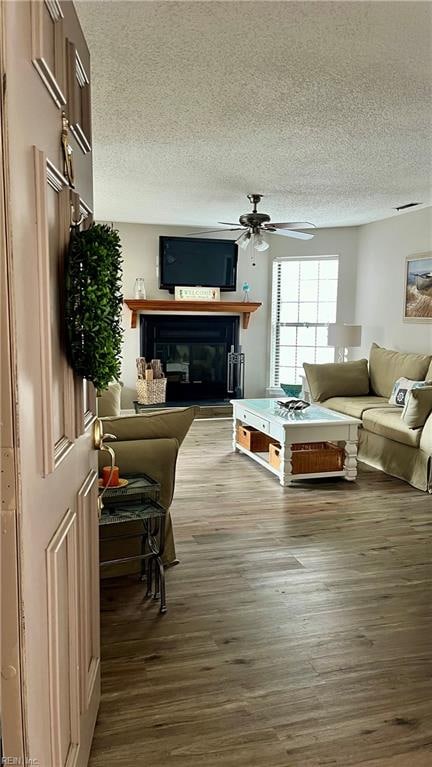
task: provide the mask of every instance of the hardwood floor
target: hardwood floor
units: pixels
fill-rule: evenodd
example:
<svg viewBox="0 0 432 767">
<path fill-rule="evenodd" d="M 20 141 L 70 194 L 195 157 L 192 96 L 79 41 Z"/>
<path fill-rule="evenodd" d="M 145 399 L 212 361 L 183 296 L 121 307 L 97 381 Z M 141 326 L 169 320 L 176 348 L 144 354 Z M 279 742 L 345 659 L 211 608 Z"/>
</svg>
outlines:
<svg viewBox="0 0 432 767">
<path fill-rule="evenodd" d="M 432 498 L 405 484 L 362 465 L 358 482 L 314 481 L 283 490 L 275 477 L 242 455 L 230 453 L 231 425 L 229 421 L 195 421 L 180 455 L 175 501 L 172 508 L 180 565 L 167 572 L 168 614 L 160 617 L 155 606 L 144 599 L 142 586 L 132 579 L 116 580 L 102 590 L 102 701 L 90 763 L 91 767 L 150 765 L 154 767 L 323 767 L 432 767 L 432 597 L 431 578 Z"/>
</svg>

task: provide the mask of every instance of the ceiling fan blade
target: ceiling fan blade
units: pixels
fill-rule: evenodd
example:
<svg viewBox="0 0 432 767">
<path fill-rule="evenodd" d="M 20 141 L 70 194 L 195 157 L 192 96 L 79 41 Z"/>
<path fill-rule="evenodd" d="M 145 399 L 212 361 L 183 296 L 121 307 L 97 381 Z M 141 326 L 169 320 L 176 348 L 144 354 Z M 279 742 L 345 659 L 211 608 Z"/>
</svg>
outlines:
<svg viewBox="0 0 432 767">
<path fill-rule="evenodd" d="M 240 231 L 242 227 L 235 227 L 237 228 L 229 229 L 224 229 L 226 230 L 221 229 L 195 232 L 186 234 L 181 236 L 189 237 L 196 236 L 201 236 L 205 234 L 216 233 L 221 233 L 231 231 Z"/>
<path fill-rule="evenodd" d="M 292 230 L 299 229 L 304 229 L 315 228 L 315 225 L 309 222 L 294 222 L 276 223 L 270 222 L 269 226 L 278 229 L 288 229 Z"/>
<path fill-rule="evenodd" d="M 223 225 L 230 226 L 239 227 L 239 223 L 227 222 L 218 222 L 218 223 Z"/>
<path fill-rule="evenodd" d="M 286 230 L 275 230 L 268 228 L 264 230 L 273 234 L 285 236 L 300 239 L 307 240 L 311 239 L 316 235 L 298 231 Z"/>
</svg>

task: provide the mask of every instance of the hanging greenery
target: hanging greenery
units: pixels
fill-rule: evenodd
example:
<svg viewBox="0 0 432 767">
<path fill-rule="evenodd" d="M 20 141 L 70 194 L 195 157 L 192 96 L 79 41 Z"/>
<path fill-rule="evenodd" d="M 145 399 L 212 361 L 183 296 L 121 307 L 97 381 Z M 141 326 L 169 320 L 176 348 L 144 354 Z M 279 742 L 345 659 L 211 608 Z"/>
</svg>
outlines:
<svg viewBox="0 0 432 767">
<path fill-rule="evenodd" d="M 119 378 L 122 340 L 121 313 L 123 298 L 121 288 L 122 260 L 119 233 L 106 225 L 95 224 L 86 230 L 72 232 L 66 272 L 66 318 L 69 340 L 69 349 L 72 367 L 81 376 L 91 381 L 100 390 L 106 389 L 110 382 Z"/>
</svg>

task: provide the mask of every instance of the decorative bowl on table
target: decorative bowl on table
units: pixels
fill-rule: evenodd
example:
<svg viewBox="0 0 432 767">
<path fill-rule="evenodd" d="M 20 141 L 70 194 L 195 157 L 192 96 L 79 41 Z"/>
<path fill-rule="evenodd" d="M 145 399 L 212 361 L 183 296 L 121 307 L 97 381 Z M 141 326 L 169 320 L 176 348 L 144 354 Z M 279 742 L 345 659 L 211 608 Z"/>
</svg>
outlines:
<svg viewBox="0 0 432 767">
<path fill-rule="evenodd" d="M 302 385 L 300 384 L 282 384 L 281 382 L 280 386 L 282 389 L 285 395 L 291 397 L 300 397 L 300 396 L 302 389 Z"/>
</svg>

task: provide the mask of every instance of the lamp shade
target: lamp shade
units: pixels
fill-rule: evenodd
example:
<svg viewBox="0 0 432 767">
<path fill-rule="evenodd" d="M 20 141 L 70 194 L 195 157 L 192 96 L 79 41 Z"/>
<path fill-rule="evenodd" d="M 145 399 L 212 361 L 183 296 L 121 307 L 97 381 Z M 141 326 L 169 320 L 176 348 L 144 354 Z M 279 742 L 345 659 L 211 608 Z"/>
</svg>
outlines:
<svg viewBox="0 0 432 767">
<path fill-rule="evenodd" d="M 335 347 L 346 347 L 348 348 L 361 346 L 362 327 L 358 325 L 352 325 L 335 323 L 328 325 L 328 345 Z"/>
</svg>

